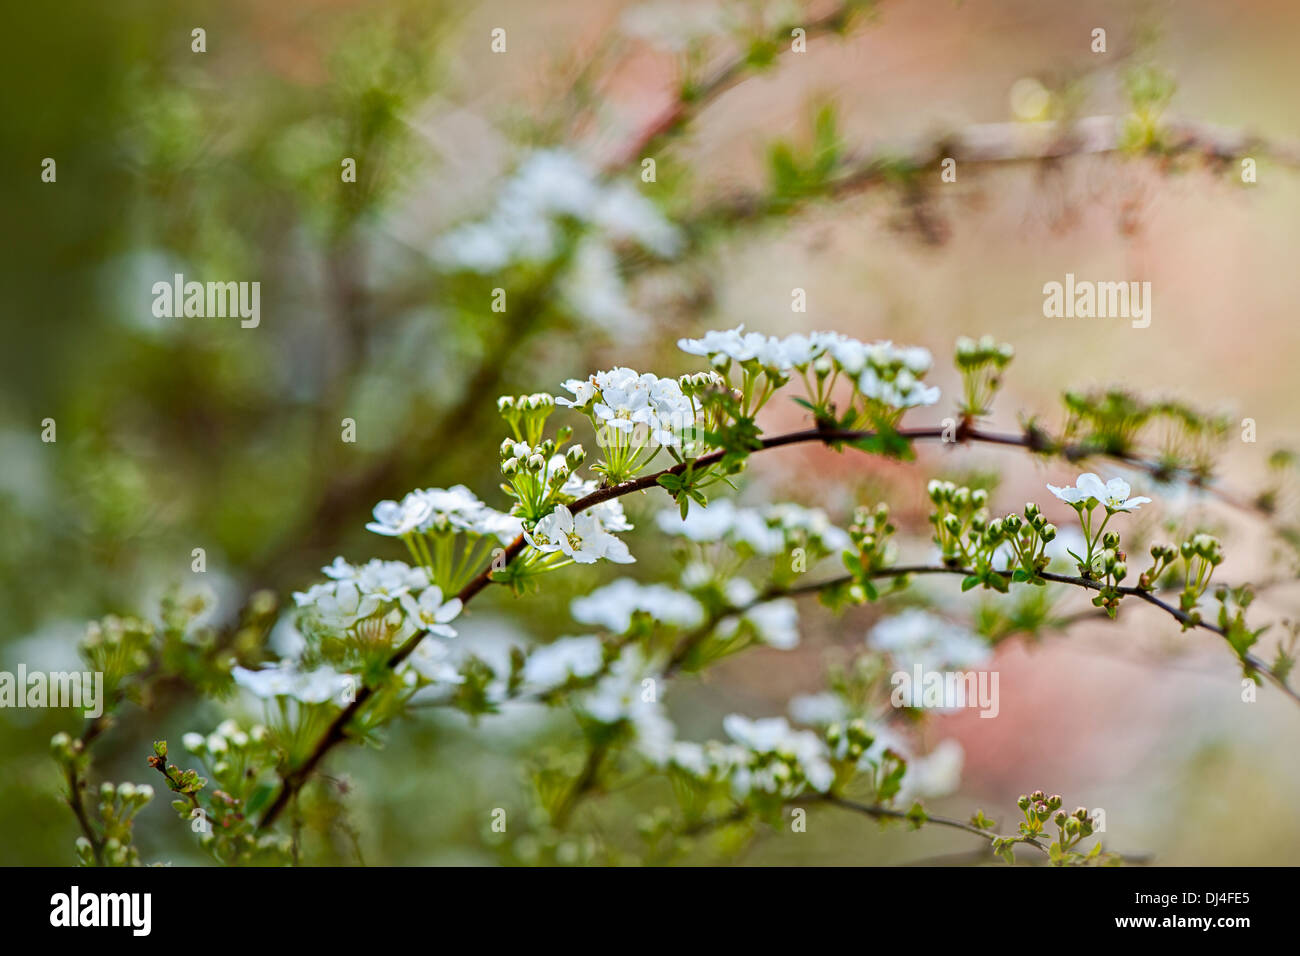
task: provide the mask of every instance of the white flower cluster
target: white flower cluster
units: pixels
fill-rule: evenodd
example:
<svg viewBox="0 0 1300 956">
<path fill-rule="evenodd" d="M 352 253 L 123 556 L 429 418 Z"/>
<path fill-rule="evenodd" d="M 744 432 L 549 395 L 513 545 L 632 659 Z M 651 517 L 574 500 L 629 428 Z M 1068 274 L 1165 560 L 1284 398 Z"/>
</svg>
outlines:
<svg viewBox="0 0 1300 956">
<path fill-rule="evenodd" d="M 433 254 L 443 267 L 492 275 L 513 264 L 553 261 L 566 246 L 566 234 L 574 223 L 584 230 L 574 249 L 570 270 L 560 279 L 561 293 L 569 305 L 590 321 L 617 326 L 641 321 L 626 302 L 614 243 L 631 243 L 664 258 L 676 255 L 682 246 L 679 231 L 636 188 L 626 183 L 603 183 L 595 171 L 572 154 L 559 150 L 540 150 L 529 155 L 505 183 L 491 212 L 482 220 L 459 227 L 439 239 Z"/>
<path fill-rule="evenodd" d="M 729 714 L 724 719 L 724 729 L 733 743 L 676 741 L 670 749 L 669 764 L 706 782 L 728 781 L 733 795 L 742 801 L 755 792 L 790 799 L 800 794 L 806 786 L 825 793 L 834 781 L 834 774 L 825 742 L 813 732 L 796 730 L 782 717 L 751 720 L 739 714 Z"/>
<path fill-rule="evenodd" d="M 259 745 L 267 741 L 269 734 L 268 728 L 260 724 L 254 725 L 247 731 L 242 730 L 234 720 L 228 719 L 220 724 L 212 734 L 206 736 L 196 732 L 187 732 L 182 737 L 182 743 L 185 748 L 197 756 L 211 756 L 218 759 L 232 750 L 243 750 L 252 744 Z"/>
<path fill-rule="evenodd" d="M 644 585 L 630 578 L 621 578 L 571 602 L 571 612 L 574 619 L 582 623 L 602 627 L 614 634 L 623 634 L 631 627 L 633 614 L 641 611 L 662 623 L 681 628 L 697 627 L 704 621 L 704 609 L 693 597 L 663 584 Z"/>
<path fill-rule="evenodd" d="M 354 566 L 338 556 L 333 563 L 322 570 L 331 580 L 314 585 L 306 591 L 293 593 L 295 605 L 312 612 L 321 623 L 345 630 L 359 621 L 369 617 L 387 603 L 395 602 L 410 591 L 423 589 L 431 584 L 425 569 L 408 566 L 405 562 L 374 559 L 364 565 Z"/>
<path fill-rule="evenodd" d="M 925 385 L 922 379 L 932 366 L 932 355 L 923 347 L 898 347 L 887 341 L 865 343 L 837 332 L 815 332 L 778 338 L 754 332 L 745 333 L 743 324 L 732 330 L 707 332 L 701 339 L 679 339 L 678 347 L 691 354 L 707 357 L 715 368 L 726 369 L 733 362 L 743 366 L 750 362 L 770 372 L 787 375 L 792 371 L 806 372 L 811 367 L 820 379 L 836 371 L 848 377 L 864 397 L 895 409 L 936 404 L 940 395 L 938 388 Z"/>
<path fill-rule="evenodd" d="M 822 737 L 811 731 L 794 729 L 783 717 L 752 719 L 732 713 L 724 719 L 724 729 L 733 742 L 707 742 L 675 741 L 669 749 L 668 764 L 706 782 L 729 781 L 733 795 L 739 800 L 758 793 L 789 799 L 798 796 L 806 788 L 825 793 L 834 782 L 833 760 L 844 760 L 844 754 L 833 751 Z M 864 772 L 881 766 L 887 749 L 907 761 L 907 767 L 896 802 L 906 803 L 914 798 L 947 796 L 959 786 L 964 754 L 959 743 L 945 739 L 924 756 L 913 753 L 903 738 L 881 725 L 868 728 L 875 741 L 859 758 L 856 769 Z M 827 710 L 824 700 L 817 709 Z"/>
<path fill-rule="evenodd" d="M 652 444 L 678 448 L 682 443 L 682 433 L 694 428 L 696 421 L 696 407 L 684 393 L 677 379 L 657 377 L 651 373 L 639 373 L 624 366 L 590 375 L 586 380 L 569 379 L 562 386 L 574 395 L 573 399 L 558 397 L 556 403 L 588 412 L 597 427 L 598 442 L 604 447 L 617 437 L 608 433 L 619 432 L 625 442 L 635 433 L 641 444 Z"/>
<path fill-rule="evenodd" d="M 594 508 L 575 514 L 566 506 L 560 504 L 551 513 L 540 519 L 531 531 L 524 532 L 527 543 L 542 554 L 561 554 L 575 563 L 591 564 L 603 559 L 623 564 L 636 562 L 625 542 L 610 533 L 602 519 L 601 513 Z"/>
<path fill-rule="evenodd" d="M 991 658 L 990 646 L 974 633 L 925 610 L 910 608 L 876 623 L 868 635 L 867 642 L 870 647 L 890 654 L 901 669 L 910 670 L 919 665 L 923 671 L 938 671 L 950 668 L 968 668 L 978 666 Z"/>
<path fill-rule="evenodd" d="M 417 489 L 407 494 L 401 502 L 386 500 L 376 505 L 373 511 L 375 520 L 366 525 L 367 529 L 380 535 L 400 537 L 413 532 L 439 534 L 464 533 L 480 537 L 495 537 L 504 545 L 518 536 L 522 529 L 519 519 L 495 510 L 486 505 L 464 485 L 456 485 L 449 489 Z"/>
<path fill-rule="evenodd" d="M 264 700 L 286 697 L 307 704 L 319 704 L 332 700 L 341 704 L 357 691 L 358 679 L 348 674 L 341 674 L 326 666 L 308 672 L 300 671 L 294 661 L 282 661 L 254 671 L 238 666 L 233 667 L 231 672 L 236 684 Z M 208 748 L 214 749 L 210 738 Z"/>
<path fill-rule="evenodd" d="M 604 724 L 627 723 L 635 735 L 635 746 L 651 763 L 662 764 L 669 759 L 675 736 L 675 728 L 665 713 L 660 698 L 664 682 L 654 661 L 648 660 L 638 646 L 630 644 L 610 666 L 608 671 L 590 691 L 575 695 L 573 702 L 575 707 L 591 719 Z"/>
<path fill-rule="evenodd" d="M 851 539 L 845 531 L 832 523 L 821 508 L 806 508 L 790 503 L 775 504 L 758 509 L 737 507 L 730 499 L 714 499 L 705 507 L 693 506 L 684 520 L 677 509 L 665 509 L 656 516 L 657 525 L 664 533 L 681 536 L 698 543 L 725 542 L 734 545 L 744 545 L 758 555 L 771 555 L 797 547 L 814 548 L 828 555 L 851 548 Z"/>
<path fill-rule="evenodd" d="M 754 633 L 763 644 L 781 650 L 790 650 L 797 646 L 800 639 L 798 611 L 794 600 L 784 598 L 761 603 L 747 610 L 743 615 L 723 622 L 717 629 L 717 634 L 724 638 L 731 637 L 740 627 L 742 622 L 752 627 Z"/>
<path fill-rule="evenodd" d="M 597 674 L 603 667 L 603 644 L 599 637 L 592 635 L 575 637 L 563 637 L 551 643 L 537 647 L 528 656 L 524 665 L 523 676 L 524 686 L 531 690 L 546 690 L 564 685 L 570 678 L 586 678 Z"/>
<path fill-rule="evenodd" d="M 405 619 L 398 623 L 409 630 L 420 631 L 451 637 L 456 633 L 446 624 L 460 613 L 461 603 L 457 597 L 446 601 L 440 588 L 431 584 L 428 573 L 422 568 L 412 567 L 403 562 L 374 560 L 360 566 L 352 566 L 339 557 L 323 571 L 331 580 L 313 586 L 305 592 L 295 592 L 293 596 L 297 606 L 312 614 L 320 624 L 340 630 L 346 630 L 381 611 L 395 610 L 394 605 L 400 607 Z"/>
</svg>

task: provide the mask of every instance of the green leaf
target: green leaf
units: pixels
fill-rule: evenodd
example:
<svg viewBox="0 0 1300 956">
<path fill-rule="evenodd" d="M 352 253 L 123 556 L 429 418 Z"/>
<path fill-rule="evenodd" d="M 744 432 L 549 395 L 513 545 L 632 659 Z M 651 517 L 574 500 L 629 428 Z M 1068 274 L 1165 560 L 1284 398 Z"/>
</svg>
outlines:
<svg viewBox="0 0 1300 956">
<path fill-rule="evenodd" d="M 907 818 L 914 829 L 920 829 L 929 819 L 924 809 L 919 801 L 916 801 L 907 812 Z"/>
<path fill-rule="evenodd" d="M 979 585 L 981 582 L 980 578 L 976 575 L 969 575 L 962 580 L 961 585 L 961 591 L 965 592 L 970 590 Z"/>
</svg>

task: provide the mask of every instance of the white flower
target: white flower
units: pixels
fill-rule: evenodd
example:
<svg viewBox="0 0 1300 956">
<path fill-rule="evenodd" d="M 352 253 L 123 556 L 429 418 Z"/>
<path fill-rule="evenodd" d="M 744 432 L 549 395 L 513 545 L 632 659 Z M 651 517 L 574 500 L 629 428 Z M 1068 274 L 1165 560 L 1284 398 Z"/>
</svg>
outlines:
<svg viewBox="0 0 1300 956">
<path fill-rule="evenodd" d="M 935 798 L 950 795 L 959 787 L 964 759 L 964 750 L 956 740 L 948 739 L 941 742 L 926 755 L 910 757 L 898 799 L 903 803 L 916 798 Z"/>
<path fill-rule="evenodd" d="M 421 593 L 417 601 L 409 592 L 400 596 L 400 603 L 407 616 L 407 620 L 413 623 L 417 630 L 444 637 L 454 637 L 456 633 L 454 629 L 448 626 L 448 622 L 458 616 L 462 607 L 462 602 L 458 597 L 444 603 L 442 590 L 436 586 L 430 586 Z"/>
<path fill-rule="evenodd" d="M 381 599 L 373 595 L 364 595 L 355 580 L 342 580 L 315 585 L 306 592 L 296 592 L 293 596 L 299 607 L 313 608 L 324 624 L 345 629 L 374 613 L 380 607 Z"/>
<path fill-rule="evenodd" d="M 626 184 L 603 182 L 596 170 L 572 154 L 555 149 L 536 151 L 527 156 L 504 184 L 494 206 L 482 220 L 458 227 L 440 238 L 433 252 L 442 267 L 491 274 L 515 264 L 543 262 L 556 259 L 565 248 L 565 240 L 574 222 L 586 227 L 567 269 L 556 281 L 564 301 L 587 320 L 620 328 L 642 319 L 626 303 L 624 285 L 611 243 L 631 242 L 659 256 L 673 256 L 682 248 L 681 233 L 648 199 Z"/>
<path fill-rule="evenodd" d="M 560 283 L 560 293 L 566 305 L 574 312 L 595 323 L 607 328 L 632 331 L 643 323 L 643 318 L 628 301 L 626 285 L 620 272 L 618 256 L 606 242 L 596 236 L 586 236 L 578 244 L 571 258 L 569 269 Z"/>
<path fill-rule="evenodd" d="M 738 745 L 714 741 L 702 743 L 691 741 L 675 741 L 670 749 L 668 763 L 702 779 L 724 779 L 750 759 L 750 751 Z"/>
<path fill-rule="evenodd" d="M 495 537 L 503 544 L 509 544 L 523 533 L 523 525 L 519 517 L 484 507 L 475 519 L 469 532 L 484 537 Z"/>
<path fill-rule="evenodd" d="M 201 753 L 205 745 L 205 738 L 201 734 L 193 732 L 188 732 L 183 735 L 182 742 L 186 749 L 193 753 Z"/>
<path fill-rule="evenodd" d="M 873 648 L 890 653 L 901 668 L 909 671 L 919 664 L 923 671 L 939 671 L 950 667 L 971 668 L 986 662 L 992 656 L 989 646 L 975 634 L 936 615 L 920 609 L 910 608 L 876 623 L 868 635 L 866 643 Z"/>
<path fill-rule="evenodd" d="M 411 590 L 418 590 L 428 585 L 428 573 L 422 568 L 412 567 L 401 561 L 383 561 L 375 559 L 358 568 L 352 581 L 364 597 L 384 602 L 395 601 Z"/>
<path fill-rule="evenodd" d="M 851 376 L 857 376 L 865 369 L 868 357 L 868 346 L 860 341 L 846 336 L 839 336 L 831 344 L 829 350 L 836 364 L 842 371 Z"/>
<path fill-rule="evenodd" d="M 797 695 L 790 700 L 788 707 L 790 715 L 796 722 L 812 726 L 825 726 L 847 720 L 849 716 L 849 710 L 843 698 L 837 694 L 827 691 L 815 694 Z"/>
<path fill-rule="evenodd" d="M 588 380 L 570 379 L 562 383 L 563 388 L 573 393 L 574 398 L 557 397 L 555 402 L 559 405 L 578 408 L 586 408 L 598 394 L 598 388 L 593 378 Z"/>
<path fill-rule="evenodd" d="M 683 520 L 678 509 L 665 509 L 657 515 L 656 522 L 664 533 L 681 535 L 695 542 L 706 543 L 721 541 L 730 531 L 734 523 L 736 507 L 730 499 L 722 498 L 713 500 L 706 507 L 692 506 Z"/>
<path fill-rule="evenodd" d="M 373 509 L 374 520 L 366 525 L 367 530 L 386 536 L 403 536 L 415 530 L 429 518 L 432 508 L 429 502 L 413 492 L 407 495 L 401 503 L 391 500 L 380 501 Z"/>
<path fill-rule="evenodd" d="M 785 531 L 801 533 L 826 551 L 832 553 L 846 550 L 851 547 L 851 539 L 847 533 L 831 522 L 825 512 L 819 508 L 806 508 L 790 503 L 768 505 L 763 514 L 769 523 L 774 523 Z"/>
<path fill-rule="evenodd" d="M 605 530 L 598 516 L 585 511 L 575 517 L 567 507 L 560 505 L 550 514 L 542 518 L 531 532 L 525 531 L 525 538 L 531 546 L 543 553 L 561 552 L 576 563 L 591 564 L 603 558 L 618 563 L 631 563 L 635 560 L 630 554 L 625 543 Z"/>
<path fill-rule="evenodd" d="M 238 666 L 232 667 L 231 674 L 237 684 L 262 699 L 290 697 L 304 703 L 315 704 L 324 702 L 354 691 L 357 683 L 356 678 L 348 674 L 340 674 L 328 667 L 323 666 L 311 672 L 301 672 L 290 660 L 255 671 Z M 207 741 L 208 750 L 213 750 L 214 737 L 209 737 Z M 225 738 L 218 736 L 220 749 L 225 749 Z"/>
<path fill-rule="evenodd" d="M 759 509 L 737 508 L 730 499 L 716 499 L 704 507 L 693 506 L 685 519 L 681 518 L 679 510 L 670 508 L 659 513 L 655 518 L 661 530 L 669 534 L 676 534 L 701 543 L 722 541 L 745 545 L 758 555 L 770 555 L 786 551 L 789 547 L 811 545 L 832 553 L 847 549 L 852 542 L 846 532 L 832 524 L 821 509 L 806 509 L 794 504 L 776 504 Z"/>
<path fill-rule="evenodd" d="M 341 556 L 336 556 L 331 565 L 322 568 L 322 572 L 328 577 L 337 580 L 351 579 L 355 577 L 356 569 Z"/>
<path fill-rule="evenodd" d="M 665 714 L 659 696 L 664 681 L 637 646 L 628 646 L 591 691 L 576 696 L 574 702 L 576 708 L 600 723 L 615 724 L 627 721 L 633 729 L 638 750 L 652 762 L 662 764 L 669 760 L 675 736 L 674 727 Z"/>
<path fill-rule="evenodd" d="M 829 763 L 827 748 L 821 739 L 813 732 L 793 730 L 784 717 L 779 717 L 751 720 L 738 714 L 729 714 L 724 719 L 724 729 L 733 740 L 757 755 L 776 755 L 797 766 L 813 789 L 823 792 L 828 790 L 834 778 L 834 772 Z M 736 789 L 742 793 L 757 789 L 773 792 L 782 792 L 783 782 L 779 776 L 768 776 L 769 767 L 759 768 L 753 767 L 746 771 L 738 772 L 733 782 Z"/>
<path fill-rule="evenodd" d="M 569 379 L 562 386 L 575 395 L 574 399 L 557 398 L 557 403 L 587 410 L 598 428 L 617 436 L 617 442 L 677 446 L 681 444 L 680 433 L 695 429 L 696 410 L 676 379 L 658 377 L 650 373 L 641 374 L 624 366 L 596 373 L 585 381 Z"/>
<path fill-rule="evenodd" d="M 720 357 L 739 363 L 755 361 L 764 368 L 782 372 L 792 367 L 781 340 L 755 332 L 745 333 L 743 324 L 734 329 L 723 331 L 710 331 L 698 339 L 683 338 L 678 341 L 678 348 L 687 353 L 707 357 L 714 362 Z"/>
<path fill-rule="evenodd" d="M 644 612 L 662 623 L 681 628 L 697 627 L 704 620 L 704 610 L 696 600 L 688 595 L 662 584 L 643 585 L 629 578 L 621 578 L 582 597 L 574 599 L 571 605 L 571 614 L 579 622 L 603 627 L 615 634 L 622 634 L 630 628 L 634 612 Z"/>
<path fill-rule="evenodd" d="M 817 332 L 810 336 L 795 334 L 790 335 L 781 340 L 781 347 L 785 357 L 792 367 L 799 369 L 805 369 L 815 360 L 827 352 L 830 342 Z"/>
<path fill-rule="evenodd" d="M 599 672 L 603 664 L 603 644 L 597 636 L 590 636 L 562 638 L 550 644 L 537 647 L 526 659 L 523 674 L 525 683 L 532 687 L 549 688 L 561 686 L 571 677 L 589 677 Z"/>
<path fill-rule="evenodd" d="M 782 650 L 789 650 L 798 645 L 800 638 L 797 607 L 793 601 L 788 599 L 779 599 L 760 604 L 746 611 L 741 618 L 752 626 L 757 637 L 764 644 Z M 725 638 L 735 634 L 740 622 L 732 620 L 717 628 L 719 635 Z"/>
<path fill-rule="evenodd" d="M 1131 487 L 1124 479 L 1116 477 L 1103 484 L 1099 477 L 1093 473 L 1083 473 L 1077 478 L 1075 487 L 1058 487 L 1050 484 L 1046 486 L 1057 498 L 1070 504 L 1083 504 L 1086 508 L 1088 500 L 1094 500 L 1102 504 L 1111 512 L 1130 511 L 1153 500 L 1147 497 L 1138 497 L 1130 498 Z"/>
<path fill-rule="evenodd" d="M 459 672 L 451 646 L 442 641 L 420 641 L 402 664 L 404 669 L 408 669 L 433 684 L 454 685 L 464 683 L 465 677 Z"/>
<path fill-rule="evenodd" d="M 664 218 L 658 208 L 636 189 L 626 183 L 616 183 L 606 188 L 599 198 L 590 218 L 609 238 L 619 241 L 631 241 L 661 257 L 668 258 L 675 256 L 681 250 L 682 242 L 679 230 Z"/>
</svg>

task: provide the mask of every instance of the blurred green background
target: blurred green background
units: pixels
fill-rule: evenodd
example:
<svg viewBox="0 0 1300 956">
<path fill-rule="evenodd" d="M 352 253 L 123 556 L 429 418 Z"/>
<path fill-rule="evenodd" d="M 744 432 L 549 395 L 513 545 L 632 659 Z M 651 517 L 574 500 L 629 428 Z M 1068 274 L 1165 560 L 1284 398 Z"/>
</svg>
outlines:
<svg viewBox="0 0 1300 956">
<path fill-rule="evenodd" d="M 110 612 L 148 614 L 168 585 L 213 589 L 219 628 L 260 588 L 286 599 L 335 556 L 400 558 L 399 546 L 363 531 L 371 506 L 415 487 L 465 483 L 498 507 L 496 394 L 557 389 L 562 379 L 619 363 L 666 374 L 697 369 L 672 346 L 678 336 L 739 324 L 772 333 L 818 328 L 929 346 L 947 395 L 956 381 L 944 362 L 957 335 L 992 333 L 1018 350 L 995 420 L 1010 429 L 1021 410 L 1059 419 L 1059 389 L 1111 383 L 1228 407 L 1259 422 L 1260 444 L 1230 444 L 1225 481 L 1257 486 L 1268 450 L 1297 439 L 1294 372 L 1300 349 L 1294 257 L 1300 174 L 1262 160 L 1259 184 L 1244 190 L 1229 171 L 1169 173 L 1152 162 L 1101 157 L 965 171 L 948 190 L 880 189 L 734 225 L 697 222 L 686 255 L 668 264 L 621 246 L 617 285 L 640 320 L 601 322 L 572 305 L 570 262 L 491 278 L 448 272 L 433 255 L 441 234 L 488 211 L 501 181 L 531 148 L 561 146 L 636 184 L 638 168 L 616 160 L 673 99 L 679 58 L 644 36 L 646 22 L 682 29 L 695 5 L 572 2 L 471 4 L 348 0 L 156 4 L 125 1 L 8 10 L 0 88 L 4 284 L 0 390 L 0 669 L 71 669 L 85 621 Z M 1011 121 L 1011 84 L 1034 76 L 1074 114 L 1124 113 L 1123 69 L 1149 57 L 1178 81 L 1170 113 L 1287 142 L 1300 137 L 1293 97 L 1300 9 L 1289 3 L 912 3 L 884 1 L 843 40 L 826 36 L 724 93 L 685 129 L 657 145 L 655 200 L 674 220 L 764 183 L 767 148 L 776 139 L 807 147 L 815 109 L 830 102 L 850 149 L 903 144 L 975 123 Z M 963 789 L 935 807 L 964 818 L 976 805 L 1005 820 L 1018 794 L 1041 786 L 1108 813 L 1108 845 L 1172 864 L 1295 862 L 1300 712 L 1267 687 L 1245 707 L 1229 651 L 1137 609 L 1116 626 L 1087 625 L 1040 645 L 1000 647 L 1001 719 L 938 718 L 925 735 L 959 738 L 967 751 Z M 561 717 L 539 728 L 443 716 L 399 725 L 385 750 L 336 753 L 330 771 L 352 781 L 344 803 L 365 863 L 495 862 L 483 836 L 484 806 L 520 806 L 517 760 L 573 733 Z M 820 504 L 842 522 L 854 503 L 886 489 L 923 534 L 918 489 L 932 474 L 980 467 L 1003 470 L 999 500 L 1009 508 L 1070 473 L 1009 452 L 929 450 L 908 467 L 803 450 L 756 460 L 746 494 Z M 833 618 L 809 606 L 797 652 L 754 651 L 674 690 L 668 705 L 684 737 L 718 736 L 724 713 L 779 714 L 792 694 L 819 689 L 827 658 L 859 645 L 876 609 Z M 0 712 L 0 863 L 69 864 L 77 831 L 46 744 L 68 713 Z M 960 834 L 880 832 L 869 821 L 825 815 L 802 839 L 762 838 L 744 862 L 898 862 L 970 848 Z M 575 632 L 566 603 L 620 572 L 573 568 L 562 583 L 524 601 L 489 593 L 463 621 L 462 637 L 489 647 L 521 632 L 544 638 Z M 1068 273 L 1152 281 L 1155 319 L 1147 330 L 1043 319 L 1041 286 Z M 146 781 L 148 741 L 214 724 L 221 711 L 177 687 L 127 718 L 98 744 L 98 771 L 105 779 Z M 261 327 L 244 331 L 233 319 L 154 319 L 150 286 L 178 271 L 190 278 L 261 281 Z M 144 859 L 202 860 L 159 799 L 136 826 Z M 1272 546 L 1260 526 L 1222 512 L 1235 525 L 1226 578 L 1268 577 Z M 638 580 L 665 574 L 667 547 L 648 533 L 631 536 Z M 1255 607 L 1260 621 L 1294 614 L 1297 589 L 1275 588 Z M 626 825 L 637 805 L 613 798 L 591 812 L 607 826 Z M 487 308 L 497 283 L 509 285 L 512 307 L 502 316 Z M 628 501 L 643 532 L 662 499 Z M 1110 54 L 1088 51 L 1093 27 L 1108 29 Z M 808 290 L 808 314 L 790 315 L 791 288 Z M 507 28 L 508 54 L 489 52 L 489 30 Z M 358 183 L 338 181 L 343 156 L 358 158 Z M 771 427 L 797 423 L 797 408 L 775 407 Z M 57 183 L 40 182 L 42 158 L 57 159 Z M 324 857 L 355 863 L 355 847 L 339 844 Z M 208 572 L 190 572 L 194 547 L 207 550 Z M 41 443 L 42 419 L 56 419 L 58 442 Z M 357 442 L 340 442 L 341 419 L 357 421 Z M 773 4 L 728 4 L 743 20 Z M 191 52 L 193 28 L 207 30 L 207 53 Z"/>
</svg>

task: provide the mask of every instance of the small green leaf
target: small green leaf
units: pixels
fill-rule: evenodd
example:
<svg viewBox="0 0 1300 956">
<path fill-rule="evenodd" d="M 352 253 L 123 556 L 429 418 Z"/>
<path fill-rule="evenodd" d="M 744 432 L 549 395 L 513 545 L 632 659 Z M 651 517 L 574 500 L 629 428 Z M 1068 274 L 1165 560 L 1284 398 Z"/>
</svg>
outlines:
<svg viewBox="0 0 1300 956">
<path fill-rule="evenodd" d="M 916 800 L 907 813 L 907 818 L 914 829 L 920 829 L 927 822 L 929 818 L 920 802 Z"/>
</svg>

